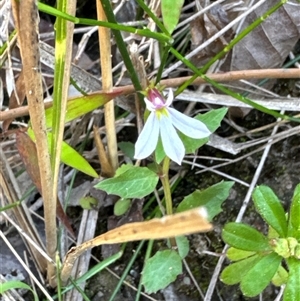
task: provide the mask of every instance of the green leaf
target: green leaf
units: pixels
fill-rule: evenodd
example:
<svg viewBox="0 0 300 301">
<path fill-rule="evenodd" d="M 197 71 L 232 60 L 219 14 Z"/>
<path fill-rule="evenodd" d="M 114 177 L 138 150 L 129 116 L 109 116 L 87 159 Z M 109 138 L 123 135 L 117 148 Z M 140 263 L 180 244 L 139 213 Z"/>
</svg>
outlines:
<svg viewBox="0 0 300 301">
<path fill-rule="evenodd" d="M 194 118 L 196 119 L 203 122 L 208 128 L 211 132 L 213 132 L 220 126 L 221 122 L 226 114 L 227 112 L 227 108 L 219 108 L 221 109 L 212 110 L 204 114 L 199 114 Z M 198 148 L 205 144 L 209 141 L 209 138 L 195 139 L 193 139 L 179 132 L 179 136 L 185 146 L 186 154 L 190 153 L 194 153 Z"/>
<path fill-rule="evenodd" d="M 178 23 L 180 17 L 181 11 L 184 1 L 185 0 L 162 0 L 161 3 L 161 7 L 163 22 L 166 28 L 171 35 L 174 30 L 175 28 Z"/>
<path fill-rule="evenodd" d="M 289 236 L 291 236 L 299 240 L 300 242 L 300 184 L 298 184 L 295 189 L 292 200 L 292 203 L 290 208 L 289 221 L 288 230 Z"/>
<path fill-rule="evenodd" d="M 271 188 L 262 185 L 257 187 L 254 191 L 252 196 L 256 209 L 267 223 L 282 237 L 286 237 L 287 233 L 287 222 L 284 209 L 280 201 Z"/>
<path fill-rule="evenodd" d="M 178 275 L 182 273 L 182 263 L 181 258 L 177 252 L 173 250 L 165 250 L 163 251 L 159 251 L 151 258 L 147 260 L 144 268 L 142 274 L 142 283 L 144 286 L 147 293 L 153 293 L 159 290 L 164 288 L 175 280 Z"/>
<path fill-rule="evenodd" d="M 186 236 L 178 236 L 176 237 L 175 237 L 177 248 L 178 246 L 178 252 L 182 260 L 183 259 L 188 255 L 190 249 L 189 245 L 189 241 Z"/>
<path fill-rule="evenodd" d="M 116 170 L 115 175 L 116 176 L 118 176 L 127 171 L 131 169 L 133 166 L 132 164 L 123 164 Z"/>
<path fill-rule="evenodd" d="M 228 198 L 230 190 L 234 183 L 235 182 L 229 181 L 223 181 L 216 184 L 202 191 L 198 190 L 195 191 L 191 194 L 185 197 L 178 207 L 176 212 L 181 212 L 198 207 L 203 206 L 207 209 L 208 216 L 208 220 L 211 221 L 216 215 L 222 211 L 221 206 L 224 201 Z"/>
<path fill-rule="evenodd" d="M 92 177 L 97 178 L 98 178 L 98 174 L 97 173 L 85 158 L 69 145 L 65 142 L 63 140 L 62 144 L 61 161 L 65 164 L 86 174 Z M 52 133 L 48 133 L 48 142 L 50 142 L 49 140 Z"/>
<path fill-rule="evenodd" d="M 39 300 L 37 295 L 34 290 L 31 289 L 31 287 L 24 283 L 20 281 L 9 281 L 7 282 L 1 283 L 0 288 L 0 295 L 7 291 L 11 289 L 24 289 L 29 290 L 33 293 L 34 297 L 34 300 L 37 301 Z"/>
<path fill-rule="evenodd" d="M 80 206 L 84 209 L 89 210 L 96 208 L 97 204 L 98 204 L 98 200 L 95 199 L 95 198 L 88 196 L 86 197 L 84 197 L 79 200 L 79 202 Z"/>
<path fill-rule="evenodd" d="M 274 230 L 270 225 L 268 228 L 268 235 L 267 235 L 269 239 L 278 238 L 279 238 L 279 236 L 278 232 Z"/>
<path fill-rule="evenodd" d="M 225 268 L 221 274 L 220 279 L 223 282 L 228 285 L 233 285 L 238 283 L 242 281 L 241 280 L 251 268 L 253 265 L 257 263 L 260 259 L 259 255 L 255 255 L 240 261 L 231 264 Z"/>
<path fill-rule="evenodd" d="M 74 149 L 65 142 L 63 140 L 62 145 L 61 158 L 60 158 L 63 163 L 88 175 L 95 178 L 99 178 L 97 173 L 92 167 L 87 160 L 83 157 Z M 32 140 L 36 143 L 36 142 L 32 128 L 28 128 L 28 134 Z M 50 148 L 52 139 L 52 133 L 48 131 L 47 135 L 49 150 L 50 152 Z"/>
<path fill-rule="evenodd" d="M 249 257 L 255 254 L 255 252 L 251 251 L 247 251 L 234 248 L 235 247 L 230 247 L 228 250 L 226 255 L 228 259 L 230 259 L 232 261 L 237 261 L 248 258 Z"/>
<path fill-rule="evenodd" d="M 289 273 L 287 272 L 285 268 L 284 268 L 280 265 L 273 278 L 272 277 L 272 282 L 275 286 L 279 286 L 278 287 L 287 283 Z"/>
<path fill-rule="evenodd" d="M 125 168 L 129 168 L 126 171 L 112 178 L 104 180 L 97 184 L 95 188 L 101 189 L 105 191 L 109 194 L 114 194 L 119 196 L 123 198 L 141 198 L 153 192 L 157 184 L 159 178 L 157 174 L 145 167 L 141 167 L 129 165 Z"/>
<path fill-rule="evenodd" d="M 120 142 L 119 141 L 118 146 L 124 154 L 130 158 L 131 159 L 135 158 L 134 157 L 134 144 L 130 142 Z"/>
<path fill-rule="evenodd" d="M 275 253 L 272 253 L 266 256 L 261 257 L 259 261 L 251 267 L 251 268 L 242 279 L 240 286 L 242 291 L 245 296 L 252 297 L 256 296 L 262 292 L 267 286 L 271 281 L 273 277 L 278 269 L 281 262 L 282 258 Z"/>
<path fill-rule="evenodd" d="M 204 114 L 199 114 L 195 117 L 196 119 L 205 123 L 209 130 L 212 132 L 216 131 L 220 126 L 221 124 L 221 122 L 225 116 L 228 110 L 227 108 L 221 108 L 213 110 L 212 110 Z"/>
<path fill-rule="evenodd" d="M 259 252 L 262 251 L 270 251 L 272 250 L 269 244 L 267 237 L 266 237 L 255 229 L 246 224 L 238 223 L 229 223 L 224 226 L 222 233 L 222 238 L 227 244 L 231 246 L 242 250 Z"/>
<path fill-rule="evenodd" d="M 126 213 L 130 207 L 131 201 L 132 200 L 128 199 L 120 198 L 114 205 L 114 215 L 118 216 L 122 215 Z"/>
<path fill-rule="evenodd" d="M 299 258 L 298 260 L 294 258 L 289 258 L 287 261 L 289 272 L 288 280 L 284 291 L 283 301 L 299 301 L 300 299 L 299 291 L 300 285 L 300 262 Z"/>
<path fill-rule="evenodd" d="M 73 120 L 89 112 L 90 112 L 103 105 L 120 94 L 120 90 L 119 92 L 100 93 L 77 97 L 69 100 L 67 103 L 67 108 L 65 114 L 65 123 Z M 52 126 L 53 111 L 53 107 L 49 107 L 51 108 L 46 109 L 45 113 L 46 119 L 46 124 L 47 128 L 51 128 Z"/>
</svg>

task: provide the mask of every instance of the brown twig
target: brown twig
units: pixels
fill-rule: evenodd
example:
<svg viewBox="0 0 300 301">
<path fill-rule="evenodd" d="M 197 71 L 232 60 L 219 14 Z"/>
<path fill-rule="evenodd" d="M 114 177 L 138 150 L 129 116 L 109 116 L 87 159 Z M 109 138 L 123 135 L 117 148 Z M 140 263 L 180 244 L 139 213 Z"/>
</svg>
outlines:
<svg viewBox="0 0 300 301">
<path fill-rule="evenodd" d="M 99 27 L 98 31 L 99 35 L 99 40 L 101 69 L 103 90 L 105 92 L 110 92 L 113 87 L 112 71 L 111 54 L 111 34 L 110 29 L 103 27 Z M 111 166 L 113 169 L 111 173 L 115 174 L 114 173 L 118 166 L 117 140 L 116 136 L 115 121 L 114 104 L 113 100 L 104 105 L 104 111 L 105 123 L 107 135 L 107 145 L 108 155 Z M 98 20 L 103 21 L 107 21 L 106 17 L 101 1 L 97 0 L 96 2 L 97 8 L 97 14 Z"/>
<path fill-rule="evenodd" d="M 32 127 L 36 141 L 39 141 L 36 144 L 38 163 L 41 179 L 41 187 L 44 204 L 45 230 L 46 236 L 46 245 L 47 253 L 51 259 L 55 262 L 56 242 L 57 242 L 56 231 L 56 198 L 53 197 L 52 190 L 52 175 L 50 161 L 50 156 L 48 148 L 45 113 L 44 110 L 43 95 L 42 80 L 40 68 L 38 37 L 38 11 L 35 0 L 19 1 L 19 3 L 13 0 L 14 17 L 16 21 L 18 33 L 18 39 L 20 47 L 23 67 L 26 93 L 31 120 Z M 55 265 L 51 262 L 47 262 L 47 276 L 52 286 L 52 279 L 55 275 Z"/>
<path fill-rule="evenodd" d="M 300 69 L 260 69 L 258 70 L 251 70 L 233 71 L 225 73 L 215 74 L 208 74 L 209 78 L 217 82 L 230 82 L 239 80 L 243 79 L 247 80 L 247 79 L 282 78 L 300 78 Z M 10 118 L 15 118 L 28 115 L 28 106 L 24 106 L 19 108 L 1 112 L 0 115 L 0 121 L 6 120 Z M 177 87 L 186 81 L 191 78 L 189 77 L 183 77 L 167 79 L 160 81 L 161 85 L 168 87 Z M 123 86 L 114 88 L 114 91 L 119 91 L 121 95 L 127 95 L 135 92 L 133 85 Z M 200 85 L 206 82 L 201 78 L 197 78 L 193 83 L 193 85 Z M 48 102 L 50 103 L 45 103 L 45 108 L 51 107 L 53 102 Z M 93 93 L 100 93 L 104 91 L 98 91 Z"/>
</svg>

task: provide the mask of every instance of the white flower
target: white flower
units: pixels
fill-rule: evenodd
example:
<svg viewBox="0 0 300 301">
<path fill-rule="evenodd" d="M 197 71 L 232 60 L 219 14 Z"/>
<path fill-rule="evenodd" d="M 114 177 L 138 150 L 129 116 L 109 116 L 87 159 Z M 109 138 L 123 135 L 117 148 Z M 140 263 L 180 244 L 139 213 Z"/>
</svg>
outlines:
<svg viewBox="0 0 300 301">
<path fill-rule="evenodd" d="M 165 153 L 172 160 L 176 162 L 180 165 L 185 154 L 185 149 L 183 143 L 179 137 L 176 130 L 177 129 L 187 136 L 196 139 L 208 137 L 211 133 L 204 123 L 193 118 L 189 117 L 170 107 L 174 98 L 172 88 L 170 90 L 166 101 L 157 88 L 149 88 L 147 91 L 147 96 L 145 99 L 147 109 L 151 112 L 135 145 L 135 153 L 134 157 L 137 159 L 143 159 L 151 155 L 154 151 L 157 145 L 159 136 L 160 135 Z"/>
</svg>

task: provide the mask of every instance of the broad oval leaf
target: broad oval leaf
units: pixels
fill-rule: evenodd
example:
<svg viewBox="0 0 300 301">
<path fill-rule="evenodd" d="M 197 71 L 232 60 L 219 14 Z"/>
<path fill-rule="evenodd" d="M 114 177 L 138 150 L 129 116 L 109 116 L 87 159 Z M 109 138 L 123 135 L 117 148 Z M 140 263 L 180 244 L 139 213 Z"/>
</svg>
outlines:
<svg viewBox="0 0 300 301">
<path fill-rule="evenodd" d="M 185 197 L 178 207 L 176 212 L 182 212 L 190 209 L 199 207 L 203 206 L 206 208 L 208 215 L 208 220 L 211 221 L 218 214 L 222 211 L 221 206 L 224 201 L 228 198 L 230 190 L 234 183 L 235 182 L 229 181 L 223 181 L 211 186 L 206 189 L 201 191 L 199 190 L 194 191 L 193 193 Z"/>
<path fill-rule="evenodd" d="M 254 191 L 252 196 L 256 209 L 267 223 L 282 237 L 286 237 L 287 233 L 287 222 L 284 209 L 280 201 L 271 188 L 262 185 L 257 187 Z"/>
<path fill-rule="evenodd" d="M 300 240 L 300 184 L 298 184 L 295 189 L 292 200 L 292 203 L 290 209 L 289 219 L 288 232 L 289 236 L 291 236 L 299 240 Z"/>
<path fill-rule="evenodd" d="M 259 252 L 262 251 L 270 251 L 272 250 L 269 244 L 267 237 L 266 237 L 258 231 L 248 225 L 240 223 L 229 223 L 224 226 L 222 233 L 222 238 L 227 244 L 231 246 L 242 250 Z"/>
<path fill-rule="evenodd" d="M 185 0 L 162 0 L 161 3 L 161 7 L 163 22 L 166 28 L 171 35 L 175 28 L 178 23 L 184 1 Z"/>
<path fill-rule="evenodd" d="M 182 273 L 182 263 L 181 258 L 178 253 L 174 250 L 165 250 L 163 251 L 159 251 L 151 258 L 147 260 L 144 268 L 142 274 L 142 284 L 144 285 L 145 289 L 148 293 L 153 293 L 159 290 L 164 288 L 175 280 L 178 275 Z"/>
<path fill-rule="evenodd" d="M 241 280 L 251 268 L 252 266 L 258 262 L 260 258 L 258 255 L 255 255 L 240 261 L 231 264 L 224 269 L 220 277 L 221 281 L 228 285 L 233 285 L 238 283 L 242 281 Z"/>
<path fill-rule="evenodd" d="M 112 178 L 104 180 L 97 184 L 95 188 L 101 189 L 105 191 L 109 194 L 114 194 L 119 196 L 123 198 L 141 198 L 153 192 L 156 186 L 159 179 L 157 174 L 145 167 L 129 166 L 126 171 Z"/>
<path fill-rule="evenodd" d="M 121 92 L 118 90 L 117 92 L 99 93 L 91 94 L 86 96 L 82 96 L 70 99 L 67 103 L 67 108 L 65 114 L 65 123 L 73 120 L 89 112 L 90 112 L 103 105 L 120 94 Z M 45 110 L 46 121 L 46 125 L 48 129 L 52 127 L 53 107 L 51 107 Z"/>
<path fill-rule="evenodd" d="M 131 200 L 129 199 L 120 198 L 114 205 L 114 215 L 118 216 L 122 215 L 126 213 L 130 207 L 131 203 Z"/>
<path fill-rule="evenodd" d="M 251 268 L 242 279 L 240 286 L 242 291 L 245 296 L 252 297 L 256 296 L 262 292 L 267 286 L 271 281 L 279 267 L 282 259 L 280 256 L 275 253 L 270 253 L 269 255 L 261 257 L 259 261 L 255 264 Z"/>
</svg>

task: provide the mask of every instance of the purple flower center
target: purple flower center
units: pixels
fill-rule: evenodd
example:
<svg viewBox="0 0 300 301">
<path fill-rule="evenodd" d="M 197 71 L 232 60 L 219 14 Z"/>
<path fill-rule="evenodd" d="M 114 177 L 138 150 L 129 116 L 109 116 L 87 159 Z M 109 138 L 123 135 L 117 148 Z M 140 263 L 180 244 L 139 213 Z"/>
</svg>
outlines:
<svg viewBox="0 0 300 301">
<path fill-rule="evenodd" d="M 156 89 L 154 87 L 153 89 L 149 89 L 147 95 L 148 100 L 152 103 L 155 108 L 158 109 L 165 107 L 165 100 L 161 93 Z"/>
</svg>

